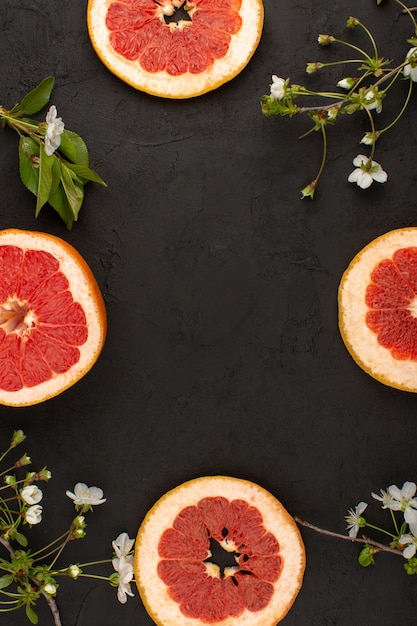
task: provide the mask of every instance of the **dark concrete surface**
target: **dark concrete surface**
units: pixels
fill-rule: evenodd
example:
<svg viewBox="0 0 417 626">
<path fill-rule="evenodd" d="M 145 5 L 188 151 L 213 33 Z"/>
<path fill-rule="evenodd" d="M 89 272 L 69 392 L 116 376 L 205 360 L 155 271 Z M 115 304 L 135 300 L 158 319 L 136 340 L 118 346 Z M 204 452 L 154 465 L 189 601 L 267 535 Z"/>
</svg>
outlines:
<svg viewBox="0 0 417 626">
<path fill-rule="evenodd" d="M 359 369 L 346 351 L 337 327 L 337 289 L 342 273 L 355 254 L 373 238 L 392 229 L 416 224 L 416 98 L 397 128 L 381 140 L 375 157 L 389 174 L 389 181 L 363 192 L 346 181 L 353 157 L 367 149 L 357 143 L 367 128 L 366 118 L 346 118 L 329 131 L 329 160 L 314 202 L 300 199 L 299 190 L 312 179 L 320 163 L 320 143 L 317 134 L 299 142 L 297 137 L 310 127 L 307 120 L 267 119 L 261 114 L 259 100 L 268 91 L 272 72 L 310 86 L 334 85 L 334 72 L 307 77 L 304 63 L 346 54 L 319 48 L 316 35 L 327 31 L 346 38 L 345 20 L 355 14 L 374 30 L 384 56 L 401 61 L 409 47 L 410 24 L 393 1 L 386 0 L 379 8 L 373 0 L 265 0 L 265 25 L 262 40 L 248 67 L 234 80 L 208 95 L 184 102 L 158 99 L 132 89 L 109 72 L 96 56 L 87 34 L 85 0 L 2 0 L 0 7 L 0 102 L 10 107 L 47 75 L 57 76 L 52 98 L 67 127 L 81 134 L 89 147 L 91 164 L 108 183 L 108 189 L 89 185 L 79 221 L 69 233 L 49 206 L 34 220 L 34 198 L 18 180 L 17 137 L 9 130 L 0 131 L 0 226 L 42 230 L 61 236 L 77 248 L 93 269 L 107 305 L 109 338 L 94 369 L 70 390 L 43 404 L 23 409 L 0 408 L 0 449 L 5 446 L 14 428 L 23 428 L 28 436 L 26 447 L 36 465 L 47 464 L 54 476 L 45 488 L 44 519 L 33 535 L 40 544 L 64 530 L 74 511 L 64 492 L 79 481 L 102 487 L 108 502 L 88 517 L 87 539 L 71 544 L 63 563 L 110 557 L 110 542 L 123 530 L 134 536 L 147 510 L 166 490 L 194 477 L 217 473 L 248 478 L 270 490 L 292 514 L 343 533 L 346 510 L 387 485 L 416 479 L 416 396 L 383 386 Z M 401 558 L 381 554 L 372 568 L 363 569 L 357 564 L 358 547 L 302 529 L 308 556 L 304 584 L 294 606 L 282 623 L 286 626 L 410 626 L 416 624 L 417 578 L 405 575 Z M 115 590 L 97 581 L 62 581 L 57 598 L 64 626 L 152 626 L 136 592 L 125 607 L 117 603 Z M 20 626 L 27 622 L 23 613 L 1 615 L 1 626 Z M 400 90 L 387 105 L 386 120 L 394 116 L 404 100 Z M 38 606 L 41 626 L 53 624 L 49 611 L 41 602 Z"/>
</svg>

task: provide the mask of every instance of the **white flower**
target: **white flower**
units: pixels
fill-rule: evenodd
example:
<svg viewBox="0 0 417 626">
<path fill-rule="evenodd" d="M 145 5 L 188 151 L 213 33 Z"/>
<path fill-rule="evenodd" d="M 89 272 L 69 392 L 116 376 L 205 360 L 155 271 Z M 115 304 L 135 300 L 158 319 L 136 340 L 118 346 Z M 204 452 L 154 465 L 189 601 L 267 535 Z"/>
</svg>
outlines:
<svg viewBox="0 0 417 626">
<path fill-rule="evenodd" d="M 49 109 L 46 115 L 46 120 L 47 126 L 45 136 L 45 153 L 50 157 L 58 147 L 59 148 L 61 141 L 61 135 L 64 130 L 64 124 L 61 117 L 57 117 L 57 110 L 55 105 L 52 105 Z"/>
<path fill-rule="evenodd" d="M 26 523 L 33 525 L 40 523 L 42 519 L 42 506 L 38 504 L 37 504 L 30 506 L 26 511 L 24 515 Z"/>
<path fill-rule="evenodd" d="M 42 499 L 43 495 L 42 490 L 35 485 L 28 485 L 23 488 L 20 494 L 22 499 L 29 505 L 38 504 Z"/>
<path fill-rule="evenodd" d="M 347 523 L 346 529 L 349 530 L 349 537 L 356 538 L 359 528 L 365 525 L 365 520 L 361 517 L 366 508 L 367 508 L 368 504 L 364 502 L 360 502 L 354 509 L 348 509 L 348 515 L 344 517 Z"/>
<path fill-rule="evenodd" d="M 270 93 L 271 97 L 280 100 L 284 99 L 285 93 L 285 80 L 275 75 L 272 75 L 272 83 L 270 87 Z"/>
<path fill-rule="evenodd" d="M 370 161 L 368 157 L 360 154 L 355 157 L 352 164 L 356 166 L 356 168 L 348 177 L 348 182 L 356 182 L 358 186 L 364 189 L 368 188 L 374 180 L 381 183 L 385 183 L 388 177 L 386 172 L 382 168 L 380 164 L 374 161 Z"/>
<path fill-rule="evenodd" d="M 382 502 L 382 507 L 383 509 L 390 508 L 392 508 L 388 505 L 393 502 L 392 498 L 391 497 L 388 493 L 388 492 L 382 489 L 380 491 L 380 495 L 377 494 L 373 492 L 371 494 L 373 498 L 381 502 Z"/>
<path fill-rule="evenodd" d="M 116 572 L 118 572 L 119 576 L 118 588 L 117 597 L 120 603 L 124 604 L 127 600 L 127 595 L 133 597 L 134 594 L 131 592 L 130 583 L 133 578 L 133 558 L 122 556 L 120 558 L 116 558 L 111 561 Z"/>
<path fill-rule="evenodd" d="M 66 490 L 66 495 L 73 500 L 76 507 L 81 507 L 85 511 L 92 507 L 106 502 L 106 500 L 103 496 L 103 491 L 99 488 L 94 486 L 89 488 L 85 483 L 78 482 L 74 488 L 74 492 Z"/>
<path fill-rule="evenodd" d="M 408 546 L 403 550 L 403 557 L 407 559 L 411 558 L 415 555 L 417 548 L 417 537 L 412 534 L 407 534 L 401 536 L 398 541 L 399 544 Z"/>
<path fill-rule="evenodd" d="M 404 76 L 408 76 L 413 82 L 417 82 L 417 58 L 413 54 L 417 51 L 417 47 L 412 47 L 409 51 L 406 56 L 406 60 L 413 56 L 410 63 L 405 65 L 403 71 Z"/>
<path fill-rule="evenodd" d="M 127 557 L 131 551 L 133 547 L 135 540 L 129 538 L 128 534 L 125 532 L 120 534 L 112 543 L 112 546 L 118 558 L 123 557 L 121 556 Z"/>
<path fill-rule="evenodd" d="M 414 482 L 406 481 L 400 490 L 395 484 L 388 487 L 387 491 L 381 490 L 381 497 L 376 494 L 371 494 L 374 498 L 382 502 L 382 508 L 403 512 L 405 521 L 410 524 L 417 524 L 417 498 L 415 497 L 417 486 Z"/>
<path fill-rule="evenodd" d="M 378 114 L 382 112 L 382 96 L 377 88 L 371 88 L 366 92 L 365 96 L 365 100 L 367 103 L 363 106 L 369 111 L 375 109 Z"/>
</svg>

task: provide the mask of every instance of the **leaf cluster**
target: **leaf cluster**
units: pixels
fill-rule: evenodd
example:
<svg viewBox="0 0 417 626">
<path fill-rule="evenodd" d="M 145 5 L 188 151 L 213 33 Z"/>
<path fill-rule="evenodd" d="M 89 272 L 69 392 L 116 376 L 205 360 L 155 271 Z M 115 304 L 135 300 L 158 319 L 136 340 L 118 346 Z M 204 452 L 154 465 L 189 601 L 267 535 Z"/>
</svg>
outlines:
<svg viewBox="0 0 417 626">
<path fill-rule="evenodd" d="M 22 182 L 36 197 L 35 217 L 38 216 L 43 206 L 47 203 L 55 209 L 70 230 L 77 219 L 84 199 L 84 186 L 91 181 L 102 185 L 106 185 L 99 175 L 89 165 L 89 154 L 86 144 L 80 136 L 72 131 L 64 129 L 61 135 L 59 148 L 51 155 L 46 154 L 44 140 L 47 124 L 25 117 L 39 112 L 48 104 L 55 81 L 53 76 L 44 79 L 17 104 L 9 111 L 0 107 L 0 116 L 3 127 L 5 123 L 19 133 L 19 171 Z"/>
</svg>

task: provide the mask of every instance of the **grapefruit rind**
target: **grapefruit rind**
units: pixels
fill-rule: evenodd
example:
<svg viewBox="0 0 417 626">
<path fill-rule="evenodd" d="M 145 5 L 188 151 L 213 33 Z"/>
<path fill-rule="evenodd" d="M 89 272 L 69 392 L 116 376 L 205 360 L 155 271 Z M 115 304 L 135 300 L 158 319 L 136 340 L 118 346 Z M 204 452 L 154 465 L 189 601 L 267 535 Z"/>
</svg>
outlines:
<svg viewBox="0 0 417 626">
<path fill-rule="evenodd" d="M 255 52 L 261 37 L 264 18 L 264 10 L 262 0 L 242 0 L 239 14 L 242 19 L 242 25 L 239 31 L 231 37 L 229 49 L 225 56 L 217 60 L 203 72 L 199 74 L 187 72 L 178 76 L 172 76 L 164 71 L 151 73 L 143 69 L 137 61 L 128 60 L 114 50 L 109 40 L 106 17 L 109 6 L 115 0 L 89 0 L 87 10 L 87 22 L 90 39 L 95 52 L 106 67 L 119 78 L 136 89 L 155 96 L 174 99 L 185 99 L 201 95 L 217 88 L 237 76 L 246 66 Z"/>
<path fill-rule="evenodd" d="M 53 235 L 41 232 L 27 231 L 16 229 L 7 229 L 0 231 L 0 246 L 10 245 L 29 250 L 44 250 L 53 255 L 59 262 L 61 272 L 66 276 L 73 299 L 81 304 L 87 319 L 88 335 L 87 341 L 80 347 L 80 359 L 66 372 L 57 374 L 52 378 L 33 387 L 25 387 L 13 392 L 0 389 L 0 404 L 14 407 L 33 405 L 54 397 L 70 387 L 83 377 L 95 363 L 104 345 L 107 327 L 105 305 L 99 288 L 91 270 L 78 251 L 65 241 Z"/>
<path fill-rule="evenodd" d="M 391 258 L 397 250 L 417 245 L 417 228 L 410 227 L 394 230 L 384 234 L 372 241 L 355 256 L 342 276 L 338 292 L 339 322 L 340 333 L 347 349 L 356 363 L 366 372 L 381 383 L 404 391 L 417 392 L 417 362 L 410 360 L 399 360 L 392 357 L 390 351 L 379 344 L 377 334 L 370 330 L 365 321 L 366 314 L 369 310 L 365 301 L 365 294 L 372 271 L 383 259 Z"/>
<path fill-rule="evenodd" d="M 170 598 L 167 587 L 156 573 L 159 560 L 158 543 L 164 529 L 171 527 L 177 515 L 184 507 L 196 505 L 199 500 L 206 497 L 222 496 L 230 500 L 242 499 L 258 509 L 262 515 L 264 527 L 277 538 L 280 548 L 279 553 L 284 565 L 278 580 L 274 584 L 274 593 L 267 607 L 257 613 L 246 610 L 237 617 L 229 617 L 213 624 L 221 626 L 274 626 L 284 618 L 293 604 L 302 584 L 305 567 L 305 548 L 298 528 L 293 519 L 277 499 L 260 486 L 247 480 L 223 476 L 210 476 L 191 480 L 168 492 L 152 507 L 145 517 L 139 529 L 136 540 L 134 561 L 135 579 L 142 601 L 147 611 L 157 626 L 198 626 L 204 622 L 196 618 L 189 618 L 181 612 L 177 603 Z"/>
</svg>

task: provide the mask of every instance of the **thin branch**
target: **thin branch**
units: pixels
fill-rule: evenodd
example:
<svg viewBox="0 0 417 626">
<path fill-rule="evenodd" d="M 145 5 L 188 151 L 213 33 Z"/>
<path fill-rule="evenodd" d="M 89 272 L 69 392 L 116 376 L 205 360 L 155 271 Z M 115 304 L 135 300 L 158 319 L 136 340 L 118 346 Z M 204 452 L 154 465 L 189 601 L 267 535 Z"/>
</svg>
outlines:
<svg viewBox="0 0 417 626">
<path fill-rule="evenodd" d="M 322 534 L 336 538 L 341 539 L 352 542 L 355 542 L 367 545 L 371 545 L 377 548 L 381 551 L 387 552 L 401 556 L 403 556 L 402 551 L 392 548 L 386 545 L 365 537 L 362 538 L 358 537 L 352 537 L 348 535 L 344 535 L 339 533 L 322 529 L 308 522 L 304 521 L 297 517 L 294 517 L 295 522 L 310 529 Z"/>
</svg>

